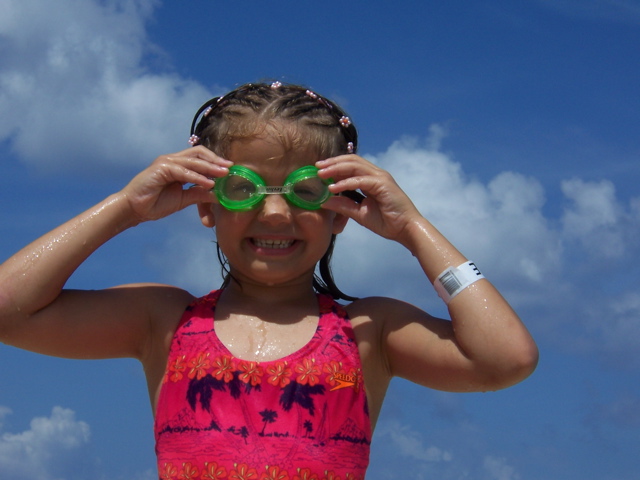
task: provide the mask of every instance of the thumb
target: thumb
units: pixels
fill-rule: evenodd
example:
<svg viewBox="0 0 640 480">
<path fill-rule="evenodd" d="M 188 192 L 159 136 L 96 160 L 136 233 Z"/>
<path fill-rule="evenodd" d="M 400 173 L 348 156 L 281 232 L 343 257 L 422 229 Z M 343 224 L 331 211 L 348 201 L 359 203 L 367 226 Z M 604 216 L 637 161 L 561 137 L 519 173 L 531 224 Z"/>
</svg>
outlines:
<svg viewBox="0 0 640 480">
<path fill-rule="evenodd" d="M 330 210 L 335 212 L 339 214 L 347 216 L 351 218 L 356 218 L 361 208 L 359 204 L 349 198 L 335 195 L 329 198 L 322 206 L 323 209 Z"/>
<path fill-rule="evenodd" d="M 192 186 L 184 190 L 183 191 L 183 199 L 182 199 L 184 206 L 200 203 L 218 203 L 217 198 L 215 194 L 211 189 L 207 189 L 200 186 Z"/>
</svg>

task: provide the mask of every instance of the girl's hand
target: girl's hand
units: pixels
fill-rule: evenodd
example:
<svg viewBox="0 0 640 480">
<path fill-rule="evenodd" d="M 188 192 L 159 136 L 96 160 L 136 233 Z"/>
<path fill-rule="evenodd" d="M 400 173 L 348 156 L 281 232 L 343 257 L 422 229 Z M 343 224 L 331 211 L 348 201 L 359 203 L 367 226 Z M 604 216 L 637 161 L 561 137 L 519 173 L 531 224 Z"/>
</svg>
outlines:
<svg viewBox="0 0 640 480">
<path fill-rule="evenodd" d="M 410 199 L 398 185 L 389 173 L 364 159 L 356 155 L 344 155 L 320 161 L 316 163 L 321 178 L 332 178 L 335 183 L 329 187 L 330 191 L 336 195 L 342 192 L 352 190 L 360 190 L 366 197 L 360 204 L 344 196 L 332 196 L 322 207 L 352 218 L 363 226 L 384 237 L 403 243 L 403 234 L 408 224 L 414 220 L 422 217 Z"/>
<path fill-rule="evenodd" d="M 215 200 L 215 195 L 211 190 L 215 183 L 214 179 L 226 175 L 232 162 L 221 158 L 204 146 L 197 146 L 177 153 L 160 156 L 146 169 L 137 175 L 121 192 L 126 198 L 138 224 L 145 221 L 159 219 L 174 213 L 190 205 L 198 203 L 210 203 Z M 187 188 L 183 187 L 188 184 L 192 184 Z"/>
</svg>

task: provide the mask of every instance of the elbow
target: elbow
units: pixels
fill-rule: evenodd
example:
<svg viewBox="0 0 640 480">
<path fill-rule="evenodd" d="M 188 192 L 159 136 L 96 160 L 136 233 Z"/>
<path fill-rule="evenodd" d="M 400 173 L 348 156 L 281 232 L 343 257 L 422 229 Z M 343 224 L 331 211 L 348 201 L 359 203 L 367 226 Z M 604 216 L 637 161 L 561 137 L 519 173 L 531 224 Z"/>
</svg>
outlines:
<svg viewBox="0 0 640 480">
<path fill-rule="evenodd" d="M 16 322 L 8 321 L 10 320 L 0 319 L 0 343 L 7 345 L 15 346 L 15 340 L 14 340 L 16 328 Z"/>
<path fill-rule="evenodd" d="M 513 365 L 512 372 L 512 384 L 518 383 L 524 380 L 534 373 L 539 361 L 539 351 L 535 343 L 532 342 L 527 348 L 524 348 L 520 351 L 518 356 L 512 360 Z"/>
<path fill-rule="evenodd" d="M 517 384 L 529 377 L 536 369 L 539 359 L 539 352 L 535 343 L 531 341 L 523 344 L 515 345 L 508 352 L 504 351 L 499 355 L 493 357 L 485 362 L 477 364 L 476 376 L 477 382 L 475 388 L 469 391 L 480 391 L 484 392 L 501 390 Z"/>
<path fill-rule="evenodd" d="M 12 341 L 11 340 L 12 336 L 11 332 L 12 332 L 8 323 L 0 320 L 0 344 L 9 345 L 13 345 Z"/>
<path fill-rule="evenodd" d="M 28 322 L 30 318 L 30 315 L 26 315 L 21 312 L 20 308 L 7 303 L 0 299 L 0 343 L 13 346 L 17 346 L 17 340 L 21 333 L 24 332 L 29 331 Z"/>
<path fill-rule="evenodd" d="M 494 374 L 489 381 L 490 387 L 488 390 L 498 390 L 510 387 L 521 382 L 529 377 L 534 372 L 537 367 L 539 359 L 539 352 L 535 343 L 532 340 L 529 344 L 522 346 L 508 356 L 503 358 L 498 368 L 494 370 Z"/>
</svg>

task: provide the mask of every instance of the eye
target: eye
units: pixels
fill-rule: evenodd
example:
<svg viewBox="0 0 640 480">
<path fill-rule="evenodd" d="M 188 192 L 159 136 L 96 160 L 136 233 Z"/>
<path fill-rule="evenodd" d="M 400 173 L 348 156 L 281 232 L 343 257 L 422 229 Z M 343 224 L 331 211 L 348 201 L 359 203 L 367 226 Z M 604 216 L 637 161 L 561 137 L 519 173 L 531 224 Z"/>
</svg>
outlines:
<svg viewBox="0 0 640 480">
<path fill-rule="evenodd" d="M 243 177 L 236 175 L 232 175 L 227 180 L 224 187 L 224 194 L 229 200 L 236 201 L 241 201 L 250 198 L 256 191 L 256 185 Z"/>
<path fill-rule="evenodd" d="M 323 200 L 327 193 L 327 186 L 319 177 L 313 177 L 295 183 L 293 186 L 293 191 L 295 195 L 306 201 L 313 202 L 318 202 Z"/>
</svg>

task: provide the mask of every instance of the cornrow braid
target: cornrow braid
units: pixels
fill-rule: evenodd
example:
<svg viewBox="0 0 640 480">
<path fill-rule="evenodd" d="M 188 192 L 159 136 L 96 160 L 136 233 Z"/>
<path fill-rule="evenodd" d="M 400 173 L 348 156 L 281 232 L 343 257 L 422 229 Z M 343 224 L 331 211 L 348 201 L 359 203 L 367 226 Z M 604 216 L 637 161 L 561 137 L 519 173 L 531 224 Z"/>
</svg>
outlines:
<svg viewBox="0 0 640 480">
<path fill-rule="evenodd" d="M 333 156 L 345 153 L 355 153 L 357 149 L 357 131 L 351 120 L 337 104 L 299 85 L 284 85 L 278 81 L 271 84 L 246 84 L 222 96 L 213 98 L 200 107 L 192 122 L 190 144 L 201 144 L 223 155 L 231 142 L 236 139 L 251 136 L 256 133 L 257 125 L 263 125 L 271 121 L 282 121 L 293 122 L 298 126 L 309 128 L 320 151 L 327 156 Z"/>
<path fill-rule="evenodd" d="M 202 144 L 223 157 L 233 140 L 250 137 L 256 134 L 260 127 L 272 121 L 292 122 L 312 133 L 311 138 L 320 153 L 326 157 L 356 152 L 358 139 L 357 130 L 348 116 L 337 104 L 304 87 L 296 85 L 284 85 L 278 81 L 271 84 L 261 83 L 243 85 L 222 96 L 213 98 L 199 108 L 192 122 L 189 143 L 195 145 Z M 336 286 L 330 265 L 336 238 L 334 233 L 327 250 L 319 262 L 318 267 L 319 276 L 314 273 L 313 286 L 317 292 L 331 295 L 336 299 L 351 301 L 358 299 L 345 294 Z M 233 279 L 228 267 L 228 262 L 218 245 L 217 253 L 222 269 L 224 279 L 221 288 L 225 288 Z M 362 195 L 356 192 L 345 192 L 349 197 L 358 202 L 362 201 Z"/>
</svg>

